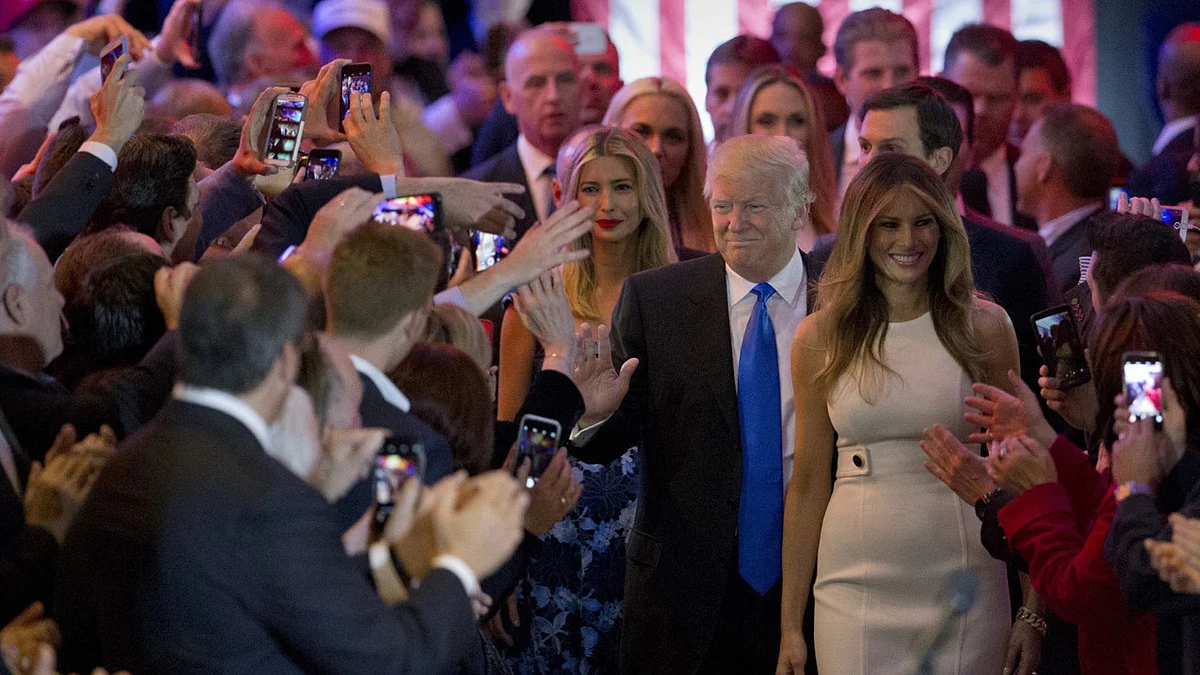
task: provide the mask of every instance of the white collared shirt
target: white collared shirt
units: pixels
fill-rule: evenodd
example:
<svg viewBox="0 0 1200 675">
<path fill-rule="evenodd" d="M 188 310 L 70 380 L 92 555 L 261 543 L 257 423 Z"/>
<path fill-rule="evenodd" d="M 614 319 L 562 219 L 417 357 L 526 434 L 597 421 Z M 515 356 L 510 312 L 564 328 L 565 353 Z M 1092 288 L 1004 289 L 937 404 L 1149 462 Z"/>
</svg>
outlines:
<svg viewBox="0 0 1200 675">
<path fill-rule="evenodd" d="M 1158 156 L 1177 136 L 1186 131 L 1194 129 L 1200 119 L 1200 115 L 1192 116 L 1181 118 L 1165 124 L 1152 148 L 1152 156 Z"/>
<path fill-rule="evenodd" d="M 1048 247 L 1052 246 L 1060 237 L 1081 221 L 1102 208 L 1103 204 L 1089 204 L 1066 213 L 1039 226 L 1038 233 L 1043 239 Z"/>
<path fill-rule="evenodd" d="M 372 364 L 357 355 L 351 354 L 350 358 L 357 372 L 367 377 L 375 386 L 386 401 L 403 412 L 409 412 L 411 407 L 410 401 L 387 376 Z"/>
<path fill-rule="evenodd" d="M 1012 198 L 1010 180 L 1010 171 L 1008 163 L 1006 145 L 1002 144 L 995 151 L 981 162 L 979 166 L 987 178 L 987 193 L 992 219 L 1007 225 L 1012 225 Z"/>
<path fill-rule="evenodd" d="M 265 452 L 270 446 L 270 437 L 267 423 L 253 408 L 232 394 L 212 388 L 200 387 L 180 383 L 175 385 L 172 394 L 175 400 L 202 406 L 222 412 L 241 422 L 255 437 Z"/>
<path fill-rule="evenodd" d="M 844 139 L 844 151 L 839 184 L 839 198 L 845 195 L 848 185 L 857 173 L 860 167 L 861 155 L 861 148 L 859 144 L 860 131 L 858 127 L 858 121 L 855 115 L 851 114 L 846 123 Z"/>
<path fill-rule="evenodd" d="M 791 476 L 795 437 L 795 414 L 791 367 L 791 345 L 798 325 L 808 312 L 806 275 L 802 255 L 797 249 L 787 265 L 767 282 L 777 291 L 767 301 L 768 312 L 775 330 L 779 364 L 781 419 L 783 435 L 783 472 L 785 487 Z M 735 382 L 736 386 L 742 344 L 757 298 L 751 291 L 757 284 L 741 277 L 726 264 L 726 280 Z"/>
<path fill-rule="evenodd" d="M 556 159 L 547 155 L 533 146 L 523 134 L 518 136 L 517 145 L 518 155 L 525 173 L 526 179 L 539 221 L 544 223 L 549 215 L 549 206 L 553 195 L 551 178 L 543 175 L 547 168 L 554 165 Z"/>
</svg>

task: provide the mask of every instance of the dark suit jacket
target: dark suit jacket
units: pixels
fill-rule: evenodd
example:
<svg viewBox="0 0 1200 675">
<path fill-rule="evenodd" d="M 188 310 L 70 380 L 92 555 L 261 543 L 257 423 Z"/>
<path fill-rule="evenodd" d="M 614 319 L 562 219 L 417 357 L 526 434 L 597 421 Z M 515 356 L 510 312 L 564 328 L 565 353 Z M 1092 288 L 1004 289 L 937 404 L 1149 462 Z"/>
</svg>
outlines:
<svg viewBox="0 0 1200 675">
<path fill-rule="evenodd" d="M 981 169 L 975 168 L 965 172 L 962 178 L 960 186 L 963 202 L 968 206 L 981 214 L 994 218 L 988 197 L 989 188 L 987 178 Z M 1019 149 L 1011 144 L 1006 144 L 1006 164 L 1008 171 L 1010 202 L 1010 214 L 1011 222 L 1016 226 L 1037 231 L 1036 222 L 1017 211 L 1017 186 L 1014 166 L 1019 156 Z"/>
<path fill-rule="evenodd" d="M 97 206 L 108 194 L 114 179 L 114 172 L 104 161 L 87 152 L 77 152 L 29 204 L 20 213 L 18 220 L 26 224 L 33 230 L 35 238 L 45 251 L 52 262 L 56 261 L 73 239 L 85 228 Z"/>
<path fill-rule="evenodd" d="M 248 429 L 224 412 L 178 401 L 170 403 L 148 428 L 124 444 L 103 471 L 64 544 L 56 597 L 56 617 L 64 635 L 60 666 L 71 671 L 89 671 L 94 664 L 141 673 L 346 673 L 443 672 L 477 646 L 473 612 L 460 581 L 446 570 L 431 572 L 409 602 L 389 609 L 380 600 L 361 569 L 344 554 L 334 510 L 321 494 L 267 454 Z"/>
<path fill-rule="evenodd" d="M 315 214 L 326 204 L 343 191 L 352 187 L 358 187 L 373 193 L 383 190 L 378 174 L 363 174 L 355 176 L 340 176 L 325 180 L 311 180 L 292 185 L 266 204 L 263 211 L 260 230 L 251 249 L 274 259 L 278 258 L 288 246 L 297 245 L 303 242 Z"/>
<path fill-rule="evenodd" d="M 840 185 L 842 168 L 845 156 L 845 142 L 846 124 L 844 123 L 833 131 L 828 134 L 830 147 L 832 152 L 835 171 L 835 186 Z"/>
<path fill-rule="evenodd" d="M 58 544 L 51 533 L 39 527 L 30 527 L 25 524 L 23 499 L 15 492 L 6 475 L 0 469 L 0 590 L 0 623 L 6 624 L 34 601 L 50 602 Z M 27 486 L 31 461 L 21 448 L 4 417 L 0 413 L 0 430 L 12 451 L 18 482 L 23 486 Z"/>
<path fill-rule="evenodd" d="M 1189 199 L 1187 164 L 1195 151 L 1193 131 L 1189 129 L 1174 137 L 1160 153 L 1150 159 L 1147 163 L 1131 172 L 1128 177 L 1128 188 L 1131 196 L 1157 197 L 1164 205 L 1174 205 Z"/>
<path fill-rule="evenodd" d="M 691 673 L 700 665 L 711 642 L 731 576 L 737 573 L 737 528 L 742 475 L 742 454 L 727 301 L 725 262 L 719 253 L 628 277 L 614 312 L 613 353 L 616 364 L 634 356 L 641 360 L 623 404 L 587 444 L 571 450 L 585 462 L 603 463 L 615 460 L 632 445 L 640 446 L 645 463 L 635 523 L 628 536 L 622 668 L 625 673 Z M 818 262 L 804 255 L 810 308 L 820 267 Z"/>
<path fill-rule="evenodd" d="M 1059 236 L 1049 248 L 1054 276 L 1061 296 L 1066 297 L 1069 291 L 1080 283 L 1079 257 L 1091 255 L 1092 249 L 1087 236 L 1096 213 L 1084 219 Z"/>
<path fill-rule="evenodd" d="M 497 98 L 495 105 L 478 132 L 472 150 L 470 162 L 473 167 L 481 165 L 504 150 L 516 141 L 519 135 L 519 129 L 516 117 L 506 110 L 501 99 Z"/>
<path fill-rule="evenodd" d="M 505 182 L 519 184 L 526 188 L 524 193 L 517 195 L 510 195 L 507 197 L 525 211 L 525 217 L 517 222 L 515 226 L 518 240 L 536 221 L 538 217 L 522 163 L 518 154 L 515 140 L 508 147 L 487 161 L 474 167 L 462 176 L 466 178 L 487 182 Z"/>
</svg>

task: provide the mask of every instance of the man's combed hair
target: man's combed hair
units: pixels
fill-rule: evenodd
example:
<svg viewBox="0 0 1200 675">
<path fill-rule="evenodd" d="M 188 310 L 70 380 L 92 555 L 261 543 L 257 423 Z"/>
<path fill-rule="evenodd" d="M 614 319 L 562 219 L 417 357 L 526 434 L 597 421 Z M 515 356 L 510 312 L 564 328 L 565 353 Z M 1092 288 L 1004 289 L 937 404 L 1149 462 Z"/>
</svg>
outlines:
<svg viewBox="0 0 1200 675">
<path fill-rule="evenodd" d="M 1052 45 L 1040 40 L 1023 40 L 1018 43 L 1016 55 L 1016 64 L 1018 76 L 1022 71 L 1040 69 L 1045 70 L 1056 93 L 1063 95 L 1069 95 L 1071 90 L 1071 74 L 1060 51 Z"/>
<path fill-rule="evenodd" d="M 188 202 L 189 185 L 197 160 L 196 149 L 187 137 L 161 134 L 140 134 L 131 138 L 121 150 L 111 190 L 94 212 L 89 233 L 103 230 L 112 225 L 126 225 L 161 242 L 169 240 L 171 233 L 160 231 L 164 209 L 172 206 L 181 217 L 191 217 Z"/>
<path fill-rule="evenodd" d="M 233 159 L 239 149 L 242 129 L 242 124 L 232 119 L 212 114 L 202 113 L 187 116 L 175 123 L 171 132 L 188 138 L 197 150 L 197 159 L 214 171 Z"/>
<path fill-rule="evenodd" d="M 914 63 L 920 64 L 918 49 L 918 37 L 914 26 L 901 15 L 883 8 L 875 7 L 849 14 L 839 27 L 834 41 L 833 50 L 836 63 L 844 71 L 848 72 L 854 68 L 854 48 L 857 43 L 871 41 L 887 43 L 898 42 L 907 42 L 911 45 Z"/>
<path fill-rule="evenodd" d="M 739 35 L 717 46 L 711 54 L 707 62 L 705 71 L 706 81 L 713 66 L 740 63 L 752 69 L 765 65 L 780 63 L 780 58 L 775 48 L 765 39 L 748 35 Z"/>
<path fill-rule="evenodd" d="M 967 140 L 973 139 L 974 135 L 975 117 L 973 97 L 966 88 L 944 77 L 928 76 L 921 76 L 915 81 L 929 87 L 941 95 L 951 106 L 962 106 L 965 112 L 965 128 L 962 130 Z"/>
<path fill-rule="evenodd" d="M 963 138 L 963 131 L 956 114 L 948 102 L 938 93 L 930 87 L 920 83 L 914 82 L 879 91 L 864 102 L 860 123 L 868 111 L 876 110 L 881 111 L 912 107 L 916 113 L 923 150 L 926 155 L 941 147 L 947 147 L 951 149 L 953 157 L 957 157 Z"/>
<path fill-rule="evenodd" d="M 179 330 L 179 356 L 180 380 L 187 384 L 236 394 L 250 391 L 261 384 L 288 343 L 296 344 L 302 334 L 307 299 L 298 281 L 291 274 L 269 260 L 254 254 L 245 253 L 227 256 L 203 266 L 188 286 L 181 312 Z"/>
<path fill-rule="evenodd" d="M 1107 202 L 1112 177 L 1115 173 L 1120 154 L 1116 132 L 1111 122 L 1100 112 L 1082 105 L 1071 103 L 1052 103 L 1045 107 L 1040 129 L 1040 138 L 1062 175 L 1064 184 L 1071 193 L 1082 198 Z"/>
<path fill-rule="evenodd" d="M 401 320 L 413 312 L 429 305 L 437 282 L 442 256 L 440 249 L 425 235 L 400 227 L 391 226 L 371 221 L 361 226 L 345 238 L 336 248 L 328 269 L 325 288 L 328 317 L 333 332 L 339 336 L 367 340 L 378 338 L 394 328 Z"/>
<path fill-rule="evenodd" d="M 969 52 L 989 67 L 997 67 L 1011 59 L 1015 61 L 1018 50 L 1018 42 L 1011 33 L 1001 28 L 987 24 L 967 24 L 954 33 L 947 46 L 944 57 L 944 68 L 949 69 L 963 52 Z"/>
<path fill-rule="evenodd" d="M 1092 218 L 1088 231 L 1088 240 L 1092 250 L 1098 252 L 1098 258 L 1089 270 L 1089 276 L 1096 285 L 1101 298 L 1107 299 L 1122 281 L 1144 268 L 1154 265 L 1172 263 L 1190 266 L 1191 260 L 1189 251 L 1174 229 L 1153 218 L 1130 214 L 1103 212 Z"/>
</svg>

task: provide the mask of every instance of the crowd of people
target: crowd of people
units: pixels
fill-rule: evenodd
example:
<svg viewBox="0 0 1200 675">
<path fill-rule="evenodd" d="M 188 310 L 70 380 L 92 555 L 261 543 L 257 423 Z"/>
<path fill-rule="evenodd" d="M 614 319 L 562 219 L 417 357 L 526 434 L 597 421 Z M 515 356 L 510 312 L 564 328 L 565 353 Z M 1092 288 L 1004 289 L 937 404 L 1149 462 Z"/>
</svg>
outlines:
<svg viewBox="0 0 1200 675">
<path fill-rule="evenodd" d="M 1124 158 L 1113 124 L 1098 110 L 1071 101 L 1071 74 L 1058 49 L 987 24 L 963 25 L 948 42 L 942 74 L 921 76 L 917 32 L 904 16 L 879 7 L 849 13 L 827 47 L 820 12 L 799 1 L 778 7 L 768 39 L 741 34 L 713 50 L 705 74 L 712 141 L 686 88 L 664 76 L 622 82 L 618 49 L 595 24 L 502 22 L 480 28 L 479 49 L 452 56 L 440 4 L 426 0 L 5 0 L 0 10 L 0 512 L 0 673 L 599 673 L 1200 675 L 1200 235 L 1200 23 L 1176 26 L 1160 49 L 1156 90 L 1166 125 L 1142 167 Z M 830 46 L 837 67 L 831 79 L 816 69 Z"/>
</svg>

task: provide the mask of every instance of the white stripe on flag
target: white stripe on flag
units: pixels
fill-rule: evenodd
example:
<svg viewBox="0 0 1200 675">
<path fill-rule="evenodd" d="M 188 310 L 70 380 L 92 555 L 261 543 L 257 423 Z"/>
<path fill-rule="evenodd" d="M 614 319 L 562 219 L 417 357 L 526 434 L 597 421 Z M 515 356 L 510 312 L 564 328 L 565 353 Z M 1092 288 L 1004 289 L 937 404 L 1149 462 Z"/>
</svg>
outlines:
<svg viewBox="0 0 1200 675">
<path fill-rule="evenodd" d="M 903 0 L 849 0 L 849 7 L 851 12 L 860 11 L 874 7 L 880 7 L 896 13 L 901 13 L 903 6 Z"/>
<path fill-rule="evenodd" d="M 1013 33 L 1018 40 L 1035 39 L 1044 41 L 1061 49 L 1064 41 L 1062 7 L 1061 2 L 1042 0 L 1011 0 L 1011 8 Z"/>
<path fill-rule="evenodd" d="M 706 93 L 705 72 L 707 60 L 713 50 L 722 43 L 735 36 L 738 30 L 738 0 L 705 0 L 701 2 L 689 0 L 685 20 L 685 42 L 687 69 L 686 86 L 697 106 L 706 138 L 711 139 L 713 132 L 711 121 L 705 110 L 704 102 Z M 643 0 L 625 0 L 629 2 L 638 2 Z"/>
<path fill-rule="evenodd" d="M 659 0 L 637 0 L 633 1 L 615 1 L 610 3 L 609 34 L 619 53 L 622 80 L 629 82 L 644 77 L 661 75 L 661 70 Z"/>
<path fill-rule="evenodd" d="M 932 0 L 930 47 L 930 73 L 937 74 L 942 71 L 945 48 L 954 32 L 965 24 L 979 22 L 983 20 L 983 0 Z"/>
</svg>

